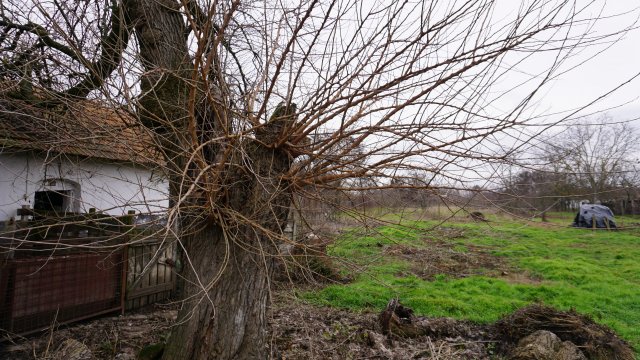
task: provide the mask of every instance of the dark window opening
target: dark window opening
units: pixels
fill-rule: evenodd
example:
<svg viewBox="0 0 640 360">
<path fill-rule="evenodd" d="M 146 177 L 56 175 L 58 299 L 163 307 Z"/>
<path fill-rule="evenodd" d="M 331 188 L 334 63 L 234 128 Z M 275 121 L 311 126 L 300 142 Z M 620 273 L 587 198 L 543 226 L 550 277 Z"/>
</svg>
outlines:
<svg viewBox="0 0 640 360">
<path fill-rule="evenodd" d="M 56 191 L 36 191 L 34 199 L 34 211 L 44 211 L 65 212 L 70 198 L 71 192 L 67 190 L 60 190 Z"/>
</svg>

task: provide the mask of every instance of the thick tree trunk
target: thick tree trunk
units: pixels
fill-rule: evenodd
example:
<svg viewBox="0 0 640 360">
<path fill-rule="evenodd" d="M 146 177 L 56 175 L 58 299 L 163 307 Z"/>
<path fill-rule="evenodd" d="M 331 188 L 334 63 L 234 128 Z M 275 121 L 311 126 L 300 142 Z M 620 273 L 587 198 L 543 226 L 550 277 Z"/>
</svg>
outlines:
<svg viewBox="0 0 640 360">
<path fill-rule="evenodd" d="M 248 143 L 245 153 L 253 167 L 245 170 L 238 180 L 229 185 L 232 191 L 226 205 L 220 203 L 221 219 L 214 219 L 198 232 L 182 239 L 186 249 L 183 273 L 186 280 L 183 306 L 166 348 L 163 359 L 263 359 L 268 357 L 266 316 L 268 307 L 269 281 L 276 241 L 272 235 L 281 233 L 287 219 L 290 201 L 289 188 L 281 176 L 289 169 L 291 159 L 286 152 L 256 143 Z M 257 134 L 259 139 L 267 139 L 269 135 L 282 130 L 272 121 L 264 127 L 265 134 Z"/>
<path fill-rule="evenodd" d="M 183 306 L 164 352 L 163 359 L 261 359 L 267 357 L 266 334 L 267 328 L 266 317 L 272 256 L 275 252 L 274 234 L 280 234 L 286 221 L 291 199 L 287 182 L 283 177 L 290 167 L 293 156 L 283 146 L 294 121 L 295 109 L 294 105 L 278 106 L 270 120 L 254 132 L 253 137 L 224 137 L 227 110 L 222 99 L 211 100 L 203 93 L 216 90 L 200 88 L 210 74 L 196 73 L 188 55 L 184 20 L 180 12 L 181 3 L 176 0 L 125 0 L 129 20 L 135 28 L 145 73 L 142 77 L 138 113 L 143 124 L 155 133 L 166 163 L 166 171 L 170 184 L 170 205 L 180 216 L 180 241 L 185 250 L 181 274 L 184 279 Z M 198 189 L 186 197 L 185 192 L 192 187 Z M 219 157 L 222 148 L 232 152 Z"/>
<path fill-rule="evenodd" d="M 269 262 L 268 258 L 255 249 L 232 239 L 226 239 L 221 228 L 214 226 L 210 226 L 187 240 L 186 247 L 189 258 L 185 268 L 186 282 L 183 306 L 179 313 L 178 324 L 173 328 L 170 340 L 166 346 L 164 359 L 267 359 L 268 349 L 266 342 Z"/>
<path fill-rule="evenodd" d="M 281 136 L 288 123 L 293 120 L 293 113 L 283 114 L 278 109 L 288 112 L 280 107 L 275 111 L 283 116 L 274 116 L 256 135 L 257 141 L 247 142 L 241 152 L 246 158 L 235 165 L 251 163 L 250 168 L 246 167 L 234 176 L 229 174 L 229 196 L 216 205 L 220 216 L 216 219 L 209 219 L 201 230 L 182 239 L 186 249 L 185 262 L 182 273 L 186 280 L 183 307 L 179 314 L 178 323 L 173 330 L 165 351 L 164 359 L 262 359 L 268 356 L 266 315 L 268 306 L 269 280 L 276 243 L 273 234 L 281 234 L 286 222 L 291 198 L 288 185 L 283 176 L 291 165 L 292 157 L 285 151 L 270 146 Z"/>
</svg>

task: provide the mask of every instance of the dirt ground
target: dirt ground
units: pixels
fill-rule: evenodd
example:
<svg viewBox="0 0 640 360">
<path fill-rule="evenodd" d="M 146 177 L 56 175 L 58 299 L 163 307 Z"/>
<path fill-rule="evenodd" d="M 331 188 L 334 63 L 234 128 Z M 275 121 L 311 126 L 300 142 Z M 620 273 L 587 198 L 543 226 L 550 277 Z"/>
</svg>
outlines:
<svg viewBox="0 0 640 360">
<path fill-rule="evenodd" d="M 475 332 L 477 336 L 471 337 L 446 337 L 420 336 L 413 338 L 398 337 L 391 334 L 383 335 L 378 313 L 366 312 L 353 312 L 330 308 L 313 306 L 286 300 L 285 294 L 275 307 L 271 326 L 272 346 L 275 350 L 273 357 L 279 359 L 440 359 L 498 359 L 491 356 L 493 345 L 479 339 L 484 336 L 474 324 L 447 319 L 439 324 L 433 324 L 437 328 L 454 325 L 461 333 L 470 334 Z"/>
<path fill-rule="evenodd" d="M 303 304 L 290 298 L 284 293 L 278 293 L 270 322 L 271 359 L 450 359 L 484 359 L 491 360 L 510 359 L 518 340 L 538 330 L 555 331 L 563 342 L 571 341 L 586 353 L 588 359 L 635 359 L 632 349 L 608 329 L 575 312 L 563 312 L 536 305 L 521 310 L 493 324 L 482 325 L 445 318 L 420 318 L 402 315 L 396 321 L 395 328 L 385 327 L 382 314 L 368 312 L 360 313 Z M 142 358 L 138 356 L 143 347 L 164 341 L 177 314 L 176 305 L 156 305 L 122 316 L 109 316 L 48 331 L 25 338 L 14 338 L 12 342 L 1 343 L 0 358 L 20 360 L 33 359 L 71 359 L 75 360 L 106 359 L 132 360 L 137 359 L 151 360 L 151 357 Z M 410 326 L 420 331 L 410 336 L 399 336 L 398 329 Z M 70 342 L 81 346 L 83 350 L 70 357 L 67 351 Z M 527 357 L 518 359 L 538 359 L 538 357 Z"/>
<path fill-rule="evenodd" d="M 86 345 L 90 349 L 94 359 L 134 359 L 141 348 L 147 345 L 158 343 L 164 340 L 177 315 L 177 309 L 175 305 L 160 305 L 156 304 L 137 311 L 128 313 L 123 316 L 116 315 L 108 316 L 73 324 L 68 326 L 62 326 L 31 335 L 25 338 L 15 338 L 0 344 L 0 358 L 21 360 L 26 359 L 57 359 L 61 357 L 60 352 L 64 342 L 70 338 Z"/>
<path fill-rule="evenodd" d="M 412 274 L 425 280 L 431 281 L 438 275 L 445 275 L 449 278 L 462 278 L 475 275 L 481 275 L 504 279 L 513 283 L 541 283 L 540 279 L 508 263 L 505 258 L 494 255 L 491 248 L 469 244 L 457 246 L 449 240 L 464 236 L 462 230 L 447 228 L 442 228 L 430 235 L 422 239 L 427 247 L 418 248 L 401 245 L 388 246 L 383 250 L 386 255 L 394 256 L 413 264 L 410 270 Z M 401 276 L 407 274 L 397 274 Z"/>
<path fill-rule="evenodd" d="M 281 295 L 275 306 L 270 324 L 271 330 L 272 357 L 276 359 L 481 359 L 491 359 L 492 343 L 460 338 L 436 339 L 426 336 L 409 339 L 383 336 L 375 313 L 356 313 L 330 308 L 324 308 L 288 301 Z M 0 358 L 21 360 L 32 359 L 61 359 L 61 349 L 68 339 L 73 339 L 87 346 L 94 359 L 114 359 L 125 360 L 134 359 L 143 346 L 163 342 L 177 313 L 175 306 L 156 305 L 124 316 L 109 316 L 37 334 L 1 344 Z"/>
</svg>

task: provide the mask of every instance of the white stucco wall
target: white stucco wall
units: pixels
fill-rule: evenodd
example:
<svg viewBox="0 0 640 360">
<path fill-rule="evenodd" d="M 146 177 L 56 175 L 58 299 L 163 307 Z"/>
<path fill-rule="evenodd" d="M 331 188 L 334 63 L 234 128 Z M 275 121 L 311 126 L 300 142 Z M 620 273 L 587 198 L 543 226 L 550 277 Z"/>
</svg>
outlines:
<svg viewBox="0 0 640 360">
<path fill-rule="evenodd" d="M 129 210 L 136 210 L 136 213 L 161 213 L 167 210 L 168 202 L 168 182 L 159 175 L 141 166 L 94 158 L 88 159 L 62 155 L 48 155 L 29 152 L 9 153 L 0 149 L 0 221 L 5 221 L 16 216 L 17 209 L 24 205 L 33 206 L 35 192 L 50 189 L 56 190 L 74 188 L 79 188 L 80 195 L 76 200 L 76 206 L 80 212 L 88 212 L 91 207 L 111 215 L 123 215 Z"/>
</svg>

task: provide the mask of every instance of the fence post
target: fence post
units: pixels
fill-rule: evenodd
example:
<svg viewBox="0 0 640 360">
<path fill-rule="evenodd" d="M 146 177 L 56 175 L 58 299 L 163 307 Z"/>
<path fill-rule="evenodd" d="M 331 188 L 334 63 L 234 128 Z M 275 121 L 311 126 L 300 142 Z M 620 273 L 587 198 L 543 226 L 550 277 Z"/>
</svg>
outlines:
<svg viewBox="0 0 640 360">
<path fill-rule="evenodd" d="M 121 315 L 124 315 L 126 307 L 127 278 L 129 265 L 128 260 L 128 248 L 129 238 L 128 236 L 124 238 L 126 241 L 123 250 L 122 260 L 121 283 L 121 297 L 120 301 L 121 311 Z"/>
<path fill-rule="evenodd" d="M 89 210 L 87 224 L 87 231 L 88 229 L 87 236 L 90 237 L 95 236 L 99 236 L 101 232 L 97 229 L 97 225 L 95 221 L 94 221 L 96 217 L 97 213 L 96 208 L 90 208 Z"/>
</svg>

